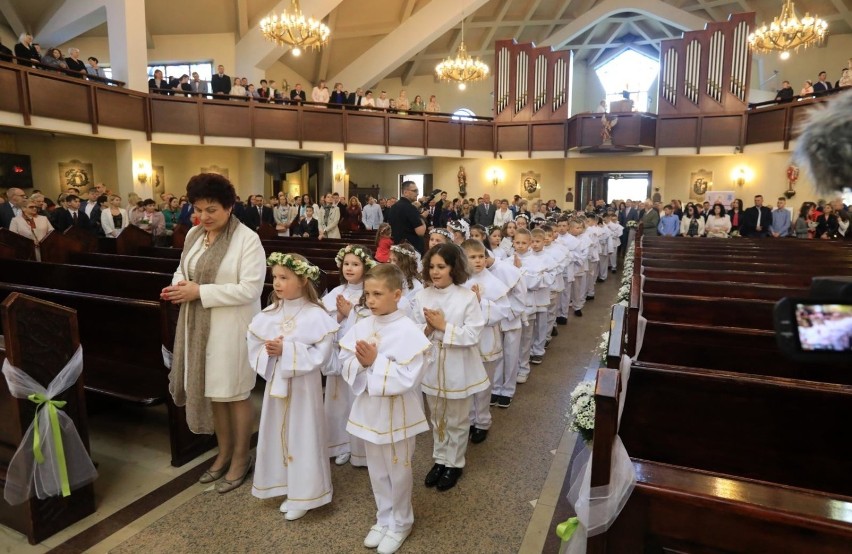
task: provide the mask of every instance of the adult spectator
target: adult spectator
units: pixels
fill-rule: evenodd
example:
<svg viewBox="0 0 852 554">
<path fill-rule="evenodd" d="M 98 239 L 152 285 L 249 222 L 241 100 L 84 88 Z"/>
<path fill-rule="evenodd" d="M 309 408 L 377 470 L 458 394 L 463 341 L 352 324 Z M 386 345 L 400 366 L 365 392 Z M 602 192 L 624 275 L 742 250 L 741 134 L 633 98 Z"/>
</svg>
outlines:
<svg viewBox="0 0 852 554">
<path fill-rule="evenodd" d="M 56 231 L 62 232 L 71 227 L 77 227 L 88 231 L 91 230 L 91 223 L 89 218 L 85 212 L 81 207 L 81 202 L 79 196 L 71 194 L 65 197 L 65 206 L 57 208 L 53 214 L 53 226 Z"/>
<path fill-rule="evenodd" d="M 87 72 L 86 64 L 81 60 L 79 58 L 80 53 L 79 49 L 73 47 L 68 49 L 68 57 L 64 58 L 69 70 L 78 72 L 81 76 L 85 76 Z"/>
<path fill-rule="evenodd" d="M 19 42 L 15 45 L 14 50 L 15 55 L 17 58 L 28 59 L 38 62 L 41 60 L 40 53 L 34 44 L 32 35 L 26 33 L 22 33 L 19 38 Z M 20 59 L 18 63 L 22 63 Z"/>
<path fill-rule="evenodd" d="M 815 234 L 815 238 L 824 240 L 841 238 L 839 231 L 839 220 L 831 204 L 826 204 L 823 209 L 823 213 L 817 219 L 817 224 Z"/>
<path fill-rule="evenodd" d="M 686 208 L 686 212 L 680 220 L 679 231 L 679 235 L 686 237 L 700 237 L 704 235 L 705 231 L 705 224 L 704 219 L 696 210 L 696 205 L 688 204 Z"/>
<path fill-rule="evenodd" d="M 211 77 L 211 87 L 213 95 L 225 95 L 229 94 L 232 84 L 231 78 L 226 74 L 224 72 L 224 65 L 218 65 L 216 74 Z"/>
<path fill-rule="evenodd" d="M 138 212 L 132 217 L 131 224 L 150 234 L 155 237 L 163 235 L 165 231 L 165 219 L 162 213 L 156 211 L 156 202 L 149 198 L 142 201 L 142 210 Z"/>
<path fill-rule="evenodd" d="M 427 228 L 417 209 L 413 204 L 416 200 L 419 192 L 416 183 L 412 181 L 405 181 L 402 185 L 402 197 L 389 208 L 386 220 L 391 226 L 393 239 L 395 244 L 400 244 L 405 241 L 409 242 L 417 251 L 424 253 L 423 237 Z"/>
<path fill-rule="evenodd" d="M 490 195 L 487 193 L 482 196 L 482 203 L 477 206 L 473 216 L 474 220 L 474 223 L 488 227 L 494 224 L 494 220 L 496 212 L 496 207 L 490 201 Z"/>
<path fill-rule="evenodd" d="M 306 95 L 300 83 L 296 83 L 294 89 L 290 91 L 290 101 L 297 103 L 302 103 L 306 101 Z"/>
<path fill-rule="evenodd" d="M 52 69 L 61 70 L 67 70 L 68 68 L 67 64 L 63 58 L 61 52 L 58 48 L 49 48 L 46 54 L 42 57 L 41 62 L 44 65 Z"/>
<path fill-rule="evenodd" d="M 786 197 L 779 197 L 777 200 L 777 207 L 772 212 L 772 223 L 770 226 L 770 233 L 772 237 L 779 238 L 791 236 L 791 217 L 790 213 L 786 208 Z"/>
<path fill-rule="evenodd" d="M 200 224 L 187 234 L 180 262 L 170 285 L 161 291 L 161 299 L 180 305 L 169 390 L 177 406 L 186 406 L 187 424 L 194 433 L 215 432 L 220 449 L 213 463 L 198 481 L 209 484 L 224 477 L 216 486 L 217 493 L 226 493 L 240 486 L 251 468 L 250 443 L 254 420 L 254 412 L 250 395 L 257 377 L 249 366 L 246 341 L 233 339 L 244 335 L 253 316 L 261 310 L 260 299 L 266 274 L 266 256 L 258 236 L 242 225 L 231 213 L 236 197 L 232 184 L 221 175 L 203 174 L 192 177 L 187 186 L 188 196 L 200 218 Z"/>
<path fill-rule="evenodd" d="M 731 222 L 731 232 L 735 231 L 739 232 L 740 226 L 742 225 L 743 211 L 743 201 L 737 197 L 732 203 L 729 215 Z"/>
<path fill-rule="evenodd" d="M 833 88 L 831 83 L 827 81 L 827 75 L 826 71 L 822 71 L 818 74 L 818 78 L 817 82 L 813 83 L 813 92 L 817 94 L 823 94 L 829 92 Z"/>
<path fill-rule="evenodd" d="M 514 217 L 512 212 L 509 208 L 509 203 L 507 199 L 500 200 L 500 208 L 495 213 L 492 223 L 492 225 L 498 227 L 502 228 L 504 224 L 510 221 L 513 221 Z"/>
<path fill-rule="evenodd" d="M 362 211 L 361 204 L 355 195 L 350 197 L 347 208 L 346 229 L 350 231 L 356 231 L 360 230 Z"/>
<path fill-rule="evenodd" d="M 169 236 L 173 234 L 174 226 L 178 223 L 178 219 L 180 214 L 180 203 L 177 197 L 172 196 L 168 198 L 166 205 L 161 212 L 164 218 L 165 234 Z"/>
<path fill-rule="evenodd" d="M 48 215 L 47 207 L 44 195 L 38 190 L 34 190 L 30 195 L 28 199 L 36 204 L 39 215 L 46 216 Z"/>
<path fill-rule="evenodd" d="M 155 70 L 153 78 L 149 79 L 148 84 L 149 90 L 151 93 L 168 94 L 171 89 L 171 87 L 168 82 L 163 77 L 163 73 L 160 69 Z"/>
<path fill-rule="evenodd" d="M 106 209 L 102 208 L 101 217 L 101 226 L 106 237 L 109 238 L 116 238 L 124 228 L 129 227 L 130 221 L 127 210 L 121 207 L 122 198 L 119 195 L 113 194 L 108 196 L 108 204 Z"/>
<path fill-rule="evenodd" d="M 230 98 L 230 100 L 236 101 L 240 101 L 241 99 L 245 99 L 247 93 L 246 88 L 242 84 L 242 80 L 238 77 L 233 79 L 233 84 L 228 93 L 231 97 L 240 97 L 238 98 Z"/>
<path fill-rule="evenodd" d="M 379 226 L 384 220 L 381 208 L 376 202 L 376 199 L 372 196 L 368 196 L 368 202 L 362 211 L 362 222 L 367 230 L 378 230 Z"/>
<path fill-rule="evenodd" d="M 401 114 L 406 114 L 410 108 L 411 103 L 407 96 L 407 91 L 404 89 L 402 89 L 399 94 L 398 98 L 396 100 L 396 107 Z"/>
<path fill-rule="evenodd" d="M 382 108 L 386 109 L 390 107 L 390 101 L 387 95 L 386 91 L 382 90 L 380 93 L 379 97 L 375 99 L 375 107 Z"/>
<path fill-rule="evenodd" d="M 190 83 L 190 77 L 186 74 L 182 74 L 177 83 L 173 88 L 180 91 L 182 95 L 188 97 L 192 95 L 193 91 L 192 87 Z"/>
<path fill-rule="evenodd" d="M 273 208 L 273 215 L 275 220 L 276 228 L 279 237 L 286 237 L 290 235 L 289 231 L 294 219 L 298 217 L 298 208 L 289 202 L 286 193 L 279 192 L 278 197 L 278 205 Z"/>
<path fill-rule="evenodd" d="M 838 88 L 852 86 L 852 71 L 848 68 L 843 68 L 841 72 L 841 76 L 839 80 L 835 83 L 835 88 Z"/>
<path fill-rule="evenodd" d="M 660 236 L 666 236 L 673 237 L 678 235 L 680 231 L 680 220 L 677 216 L 673 214 L 673 209 L 671 205 L 666 205 L 664 208 L 664 215 L 660 219 L 657 229 Z"/>
<path fill-rule="evenodd" d="M 2 39 L 0 39 L 0 61 L 11 62 L 13 54 L 12 50 L 2 44 Z"/>
<path fill-rule="evenodd" d="M 371 90 L 367 90 L 365 95 L 361 102 L 361 107 L 366 108 L 375 107 L 376 105 L 374 97 L 373 99 L 373 94 Z M 365 109 L 365 111 L 372 111 L 374 110 Z"/>
<path fill-rule="evenodd" d="M 649 198 L 645 202 L 645 212 L 641 220 L 643 227 L 643 236 L 658 236 L 658 226 L 660 222 L 660 217 L 658 208 Z"/>
<path fill-rule="evenodd" d="M 731 229 L 731 224 L 730 217 L 726 214 L 724 206 L 720 203 L 715 203 L 713 207 L 711 214 L 709 215 L 705 224 L 706 237 L 717 238 L 727 238 Z"/>
<path fill-rule="evenodd" d="M 425 111 L 425 104 L 423 100 L 421 95 L 416 95 L 414 99 L 410 105 L 410 111 L 419 113 Z"/>
<path fill-rule="evenodd" d="M 306 216 L 306 207 L 310 205 L 313 209 L 314 217 L 318 217 L 320 209 L 319 205 L 312 200 L 309 194 L 303 194 L 302 197 L 302 208 L 300 214 L 301 218 Z"/>
<path fill-rule="evenodd" d="M 812 226 L 811 215 L 814 209 L 814 205 L 812 202 L 804 201 L 800 207 L 799 214 L 795 222 L 794 231 L 795 237 L 799 239 L 810 239 L 815 229 L 815 222 Z"/>
<path fill-rule="evenodd" d="M 255 231 L 259 229 L 262 223 L 275 226 L 274 214 L 272 208 L 263 205 L 263 196 L 258 194 L 250 197 L 251 207 L 246 209 L 242 220 L 246 226 Z"/>
<path fill-rule="evenodd" d="M 350 105 L 355 106 L 356 108 L 361 106 L 364 98 L 363 88 L 357 88 L 355 92 L 349 94 L 346 103 Z"/>
<path fill-rule="evenodd" d="M 91 211 L 89 215 L 90 225 L 91 230 L 99 237 L 105 237 L 102 225 L 102 213 L 109 210 L 109 197 L 106 195 L 99 195 L 96 199 L 96 206 Z"/>
<path fill-rule="evenodd" d="M 345 104 L 347 100 L 347 94 L 343 91 L 342 87 L 342 83 L 338 82 L 334 84 L 334 89 L 331 93 L 329 100 L 329 104 L 333 105 L 337 108 L 341 108 L 343 104 Z"/>
<path fill-rule="evenodd" d="M 326 107 L 330 99 L 330 96 L 325 80 L 321 80 L 312 90 L 312 102 L 320 105 L 314 107 Z"/>
<path fill-rule="evenodd" d="M 794 96 L 794 92 L 790 84 L 790 82 L 785 80 L 786 81 L 782 81 L 782 88 L 778 90 L 775 98 L 775 102 L 780 103 L 784 103 L 791 102 Z"/>
<path fill-rule="evenodd" d="M 340 212 L 340 222 L 343 223 L 346 219 L 348 206 L 344 200 L 337 191 L 332 194 L 333 204 L 337 206 Z"/>
<path fill-rule="evenodd" d="M 767 207 L 763 206 L 763 198 L 761 194 L 754 197 L 754 206 L 747 209 L 743 212 L 742 222 L 740 226 L 740 234 L 744 237 L 765 237 L 769 236 L 769 228 L 772 223 L 772 211 Z"/>
<path fill-rule="evenodd" d="M 808 96 L 814 94 L 813 82 L 810 80 L 805 80 L 802 88 L 800 92 L 800 96 Z"/>
<path fill-rule="evenodd" d="M 107 79 L 104 69 L 99 66 L 99 61 L 95 56 L 90 56 L 87 61 L 89 62 L 86 66 L 86 71 L 89 76 L 96 77 L 102 79 Z"/>
<path fill-rule="evenodd" d="M 319 239 L 330 238 L 337 239 L 341 238 L 339 226 L 341 221 L 340 214 L 340 209 L 332 194 L 328 192 L 323 199 L 323 205 L 320 210 L 318 217 L 319 231 Z"/>
<path fill-rule="evenodd" d="M 39 214 L 39 205 L 31 198 L 23 202 L 23 209 L 20 215 L 16 216 L 12 221 L 10 225 L 9 230 L 33 241 L 35 246 L 35 255 L 37 261 L 41 261 L 40 250 L 39 246 L 48 234 L 54 230 L 50 222 L 47 217 Z"/>
<path fill-rule="evenodd" d="M 0 204 L 0 227 L 9 229 L 12 221 L 16 217 L 20 216 L 23 212 L 25 205 L 26 196 L 23 190 L 19 188 L 13 187 L 8 189 L 6 193 L 7 197 L 7 202 Z"/>
<path fill-rule="evenodd" d="M 441 111 L 440 105 L 438 104 L 437 99 L 435 95 L 431 95 L 427 104 L 424 111 L 432 113 L 437 113 Z"/>
</svg>

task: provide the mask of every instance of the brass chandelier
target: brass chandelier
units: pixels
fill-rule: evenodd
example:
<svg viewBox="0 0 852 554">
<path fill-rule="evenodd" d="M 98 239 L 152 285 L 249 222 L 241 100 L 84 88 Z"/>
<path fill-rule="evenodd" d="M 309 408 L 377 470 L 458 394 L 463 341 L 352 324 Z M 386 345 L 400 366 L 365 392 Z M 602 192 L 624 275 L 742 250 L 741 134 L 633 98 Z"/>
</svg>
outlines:
<svg viewBox="0 0 852 554">
<path fill-rule="evenodd" d="M 796 15 L 792 0 L 785 0 L 781 15 L 775 18 L 769 26 L 764 24 L 749 35 L 749 45 L 752 50 L 759 53 L 781 52 L 781 59 L 787 59 L 791 50 L 822 43 L 826 35 L 828 24 L 817 16 L 811 16 L 808 12 L 800 21 Z"/>
<path fill-rule="evenodd" d="M 330 35 L 330 30 L 325 24 L 311 17 L 306 18 L 302 12 L 298 0 L 292 0 L 290 12 L 284 11 L 281 15 L 273 14 L 261 20 L 260 24 L 261 32 L 266 39 L 282 47 L 290 47 L 294 56 L 299 56 L 302 50 L 308 48 L 319 49 L 327 45 Z"/>
<path fill-rule="evenodd" d="M 437 77 L 444 81 L 457 82 L 460 90 L 464 90 L 468 82 L 475 82 L 487 78 L 490 71 L 488 65 L 483 62 L 478 58 L 473 58 L 468 54 L 464 40 L 464 18 L 462 18 L 461 41 L 455 58 L 449 58 L 445 59 L 437 65 L 435 69 Z"/>
</svg>

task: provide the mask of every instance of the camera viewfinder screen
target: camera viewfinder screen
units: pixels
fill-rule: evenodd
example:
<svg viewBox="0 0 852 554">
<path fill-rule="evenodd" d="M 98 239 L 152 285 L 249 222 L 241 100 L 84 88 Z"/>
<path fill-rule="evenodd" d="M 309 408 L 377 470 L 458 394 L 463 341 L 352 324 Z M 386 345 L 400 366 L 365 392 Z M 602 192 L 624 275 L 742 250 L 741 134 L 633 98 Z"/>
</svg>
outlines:
<svg viewBox="0 0 852 554">
<path fill-rule="evenodd" d="M 799 340 L 803 351 L 852 352 L 852 305 L 846 304 L 796 304 L 796 316 Z"/>
</svg>

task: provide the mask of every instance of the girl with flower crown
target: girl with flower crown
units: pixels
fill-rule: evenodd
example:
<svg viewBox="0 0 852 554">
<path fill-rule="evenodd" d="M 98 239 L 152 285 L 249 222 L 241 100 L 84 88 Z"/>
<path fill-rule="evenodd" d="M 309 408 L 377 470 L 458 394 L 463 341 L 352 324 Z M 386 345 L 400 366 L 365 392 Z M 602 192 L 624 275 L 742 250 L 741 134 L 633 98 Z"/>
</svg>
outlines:
<svg viewBox="0 0 852 554">
<path fill-rule="evenodd" d="M 399 245 L 393 245 L 390 249 L 390 262 L 401 270 L 405 278 L 403 284 L 403 297 L 409 304 L 413 302 L 415 295 L 424 288 L 419 278 L 422 271 L 420 254 L 413 246 L 406 242 Z"/>
<path fill-rule="evenodd" d="M 336 262 L 341 274 L 341 285 L 333 289 L 323 297 L 322 302 L 328 314 L 340 324 L 339 339 L 362 317 L 356 308 L 363 294 L 363 283 L 366 272 L 377 264 L 370 252 L 362 246 L 348 245 L 338 251 Z M 352 436 L 345 430 L 354 400 L 354 396 L 350 388 L 337 371 L 327 372 L 326 389 L 324 408 L 328 432 L 328 456 L 335 457 L 336 465 L 343 465 L 350 461 L 353 466 L 366 467 L 366 452 L 363 440 Z M 334 355 L 338 355 L 336 345 Z"/>
<path fill-rule="evenodd" d="M 319 269 L 297 254 L 284 254 L 276 252 L 269 256 L 266 264 L 272 267 L 273 289 L 269 305 L 252 320 L 247 334 L 249 361 L 253 370 L 266 379 L 258 437 L 257 458 L 252 494 L 257 498 L 288 497 L 279 507 L 288 521 L 299 519 L 310 510 L 332 502 L 332 486 L 327 454 L 326 430 L 322 396 L 321 370 L 331 365 L 336 366 L 335 337 L 339 324 L 328 314 L 319 301 L 313 282 L 319 278 Z"/>
</svg>

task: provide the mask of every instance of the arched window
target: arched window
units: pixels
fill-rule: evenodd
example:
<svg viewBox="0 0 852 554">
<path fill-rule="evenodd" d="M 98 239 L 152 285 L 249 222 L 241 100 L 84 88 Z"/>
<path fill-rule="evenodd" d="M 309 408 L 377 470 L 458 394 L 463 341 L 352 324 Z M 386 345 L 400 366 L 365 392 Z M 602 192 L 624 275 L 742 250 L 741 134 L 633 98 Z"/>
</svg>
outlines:
<svg viewBox="0 0 852 554">
<path fill-rule="evenodd" d="M 453 112 L 452 120 L 457 120 L 472 121 L 475 114 L 472 110 L 465 108 L 460 108 Z"/>
<path fill-rule="evenodd" d="M 635 110 L 642 112 L 648 111 L 649 103 L 649 97 L 648 93 L 651 85 L 658 76 L 659 72 L 659 61 L 651 58 L 631 48 L 627 48 L 618 54 L 596 67 L 595 71 L 605 90 L 607 103 L 624 99 L 629 94 L 629 99 L 633 100 Z"/>
</svg>

